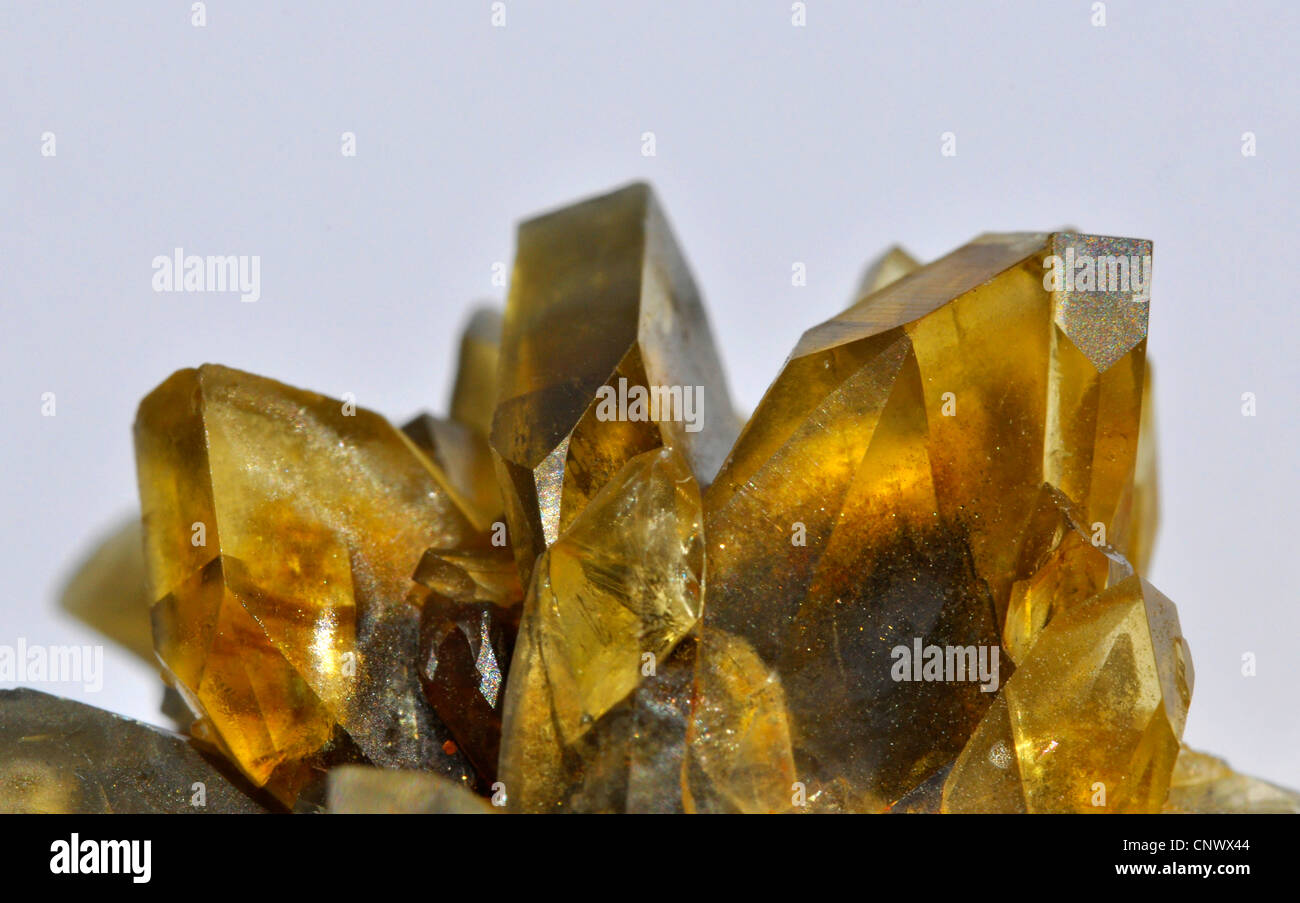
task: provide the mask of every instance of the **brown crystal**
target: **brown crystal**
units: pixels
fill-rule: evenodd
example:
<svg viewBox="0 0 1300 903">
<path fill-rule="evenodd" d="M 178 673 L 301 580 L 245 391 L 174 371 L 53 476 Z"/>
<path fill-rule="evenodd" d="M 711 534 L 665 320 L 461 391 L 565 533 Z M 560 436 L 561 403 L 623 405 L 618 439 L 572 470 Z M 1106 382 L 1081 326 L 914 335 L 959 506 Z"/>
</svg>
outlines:
<svg viewBox="0 0 1300 903">
<path fill-rule="evenodd" d="M 566 531 L 584 507 L 631 457 L 664 445 L 673 445 L 684 455 L 695 478 L 703 484 L 714 475 L 739 427 L 698 291 L 650 188 L 636 185 L 535 218 L 521 225 L 501 344 L 500 393 L 491 435 L 510 535 L 523 579 L 528 580 L 537 556 Z M 644 418 L 606 414 L 598 397 L 603 389 L 628 398 L 641 391 L 665 400 Z M 698 416 L 691 422 L 685 408 L 688 390 Z"/>
</svg>

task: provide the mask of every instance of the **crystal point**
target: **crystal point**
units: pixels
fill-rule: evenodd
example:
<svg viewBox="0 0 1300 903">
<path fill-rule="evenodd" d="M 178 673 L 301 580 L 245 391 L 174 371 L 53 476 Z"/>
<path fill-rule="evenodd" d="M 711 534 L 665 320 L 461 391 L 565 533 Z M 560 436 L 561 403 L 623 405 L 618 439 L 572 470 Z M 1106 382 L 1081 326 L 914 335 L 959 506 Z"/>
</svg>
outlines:
<svg viewBox="0 0 1300 903">
<path fill-rule="evenodd" d="M 890 679 L 893 650 L 912 645 L 998 650 L 1025 528 L 1044 482 L 1052 482 L 1077 506 L 1082 523 L 1104 525 L 1109 543 L 1121 554 L 1127 546 L 1141 398 L 1147 302 L 1136 289 L 1093 296 L 1071 280 L 1054 285 L 1044 261 L 1090 253 L 1149 255 L 1149 243 L 1075 235 L 986 235 L 867 294 L 842 314 L 806 332 L 748 423 L 705 497 L 710 570 L 706 624 L 746 639 L 780 675 L 788 699 L 797 772 L 838 806 L 876 811 L 899 799 L 959 754 L 993 697 L 971 682 L 948 686 Z"/>
<path fill-rule="evenodd" d="M 1193 682 L 1191 663 L 1172 603 L 1142 579 L 1132 575 L 1085 602 L 1060 612 L 1047 624 L 976 729 L 944 786 L 944 812 L 1158 812 L 1164 803 L 1183 730 Z"/>
<path fill-rule="evenodd" d="M 605 716 L 666 662 L 670 654 L 699 619 L 703 566 L 702 516 L 699 490 L 684 458 L 670 446 L 636 456 L 617 473 L 539 560 L 525 603 L 503 711 L 501 774 L 513 806 L 528 811 L 546 811 L 566 802 L 574 782 L 573 763 L 605 741 L 582 745 L 585 734 L 601 728 Z"/>
<path fill-rule="evenodd" d="M 155 645 L 170 678 L 196 713 L 207 736 L 251 779 L 291 803 L 314 760 L 338 744 L 340 730 L 374 763 L 464 772 L 465 762 L 440 751 L 448 736 L 423 697 L 415 669 L 419 612 L 406 601 L 416 587 L 410 577 L 427 547 L 453 548 L 473 542 L 478 535 L 442 473 L 399 431 L 368 410 L 224 367 L 207 365 L 175 374 L 142 401 L 136 423 L 137 460 L 151 588 Z"/>
<path fill-rule="evenodd" d="M 636 455 L 667 444 L 678 448 L 701 484 L 713 477 L 739 427 L 699 294 L 665 218 L 648 185 L 635 184 L 522 223 L 501 341 L 500 394 L 491 434 L 511 537 L 523 578 L 528 579 L 537 556 L 563 532 L 604 484 Z M 636 417 L 634 405 L 621 403 L 641 391 L 660 399 L 656 406 Z M 613 394 L 620 400 L 612 411 L 600 403 Z"/>
</svg>

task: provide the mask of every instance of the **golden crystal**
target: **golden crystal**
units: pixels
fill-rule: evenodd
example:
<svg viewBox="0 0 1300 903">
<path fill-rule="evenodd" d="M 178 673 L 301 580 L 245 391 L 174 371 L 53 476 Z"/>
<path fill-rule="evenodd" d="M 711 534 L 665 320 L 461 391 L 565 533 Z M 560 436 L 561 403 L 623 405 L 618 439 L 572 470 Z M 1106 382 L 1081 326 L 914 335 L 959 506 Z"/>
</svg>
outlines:
<svg viewBox="0 0 1300 903">
<path fill-rule="evenodd" d="M 1020 561 L 1015 572 L 1017 580 L 1012 584 L 1002 637 L 1004 649 L 1015 663 L 1022 662 L 1035 640 L 1054 616 L 1093 597 L 1106 588 L 1132 575 L 1133 570 L 1126 560 L 1081 525 L 1070 501 L 1051 485 L 1045 483 L 1040 492 L 1039 500 L 1020 539 Z"/>
<path fill-rule="evenodd" d="M 198 731 L 222 750 L 249 778 L 291 802 L 309 775 L 313 758 L 338 741 L 339 728 L 377 765 L 433 767 L 464 778 L 464 761 L 441 753 L 447 735 L 421 695 L 414 662 L 418 613 L 406 600 L 416 587 L 410 578 L 426 548 L 464 546 L 477 536 L 439 470 L 396 429 L 370 411 L 223 367 L 206 365 L 174 374 L 142 401 L 136 423 L 137 460 L 152 597 L 155 646 L 171 680 L 201 720 Z"/>
<path fill-rule="evenodd" d="M 140 404 L 136 440 L 154 644 L 167 678 L 197 716 L 191 734 L 289 807 L 309 808 L 323 778 L 330 811 L 397 812 L 1077 812 L 1259 812 L 1300 810 L 1300 798 L 1180 745 L 1194 676 L 1173 604 L 1144 580 L 1158 524 L 1153 399 L 1146 355 L 1151 243 L 1073 233 L 985 235 L 926 265 L 894 246 L 867 270 L 853 306 L 804 334 L 742 431 L 695 284 L 650 188 L 637 184 L 523 222 L 505 315 L 480 308 L 463 331 L 449 417 L 421 414 L 398 431 L 376 413 L 212 364 L 174 374 Z M 130 558 L 118 536 L 83 570 L 66 595 L 67 608 L 131 643 Z M 0 803 L 12 808 L 90 811 L 81 797 L 114 789 L 40 765 L 17 746 L 0 765 Z M 0 695 L 0 734 L 26 711 L 24 698 Z M 167 810 L 174 800 L 144 795 L 129 804 Z M 58 767 L 76 743 L 50 747 Z M 130 784 L 115 758 L 105 776 Z M 192 754 L 163 746 L 188 769 Z"/>
<path fill-rule="evenodd" d="M 697 481 L 707 482 L 717 470 L 739 426 L 696 286 L 649 186 L 636 185 L 522 223 L 501 343 L 500 394 L 491 433 L 512 545 L 526 580 L 537 556 L 563 532 L 610 478 L 633 456 L 669 444 L 681 451 Z M 636 416 L 634 394 L 657 402 Z M 617 405 L 614 415 L 601 403 L 614 396 L 630 403 Z M 688 391 L 695 417 L 687 418 Z"/>
<path fill-rule="evenodd" d="M 890 649 L 919 637 L 925 645 L 997 647 L 1020 551 L 1017 544 L 1044 482 L 1056 484 L 1079 508 L 1082 521 L 1105 525 L 1110 543 L 1122 551 L 1127 542 L 1140 407 L 1147 301 L 1136 289 L 1098 293 L 1068 282 L 1051 283 L 1043 261 L 1082 254 L 1149 255 L 1149 243 L 1070 234 L 986 236 L 873 292 L 840 315 L 806 333 L 739 438 L 705 499 L 709 558 L 707 624 L 748 640 L 780 675 L 788 698 L 797 769 L 810 788 L 824 788 L 828 808 L 879 809 L 898 799 L 957 754 L 993 697 L 969 683 L 947 687 L 891 680 Z"/>
<path fill-rule="evenodd" d="M 402 426 L 402 431 L 440 470 L 459 507 L 478 531 L 487 531 L 502 516 L 503 504 L 497 483 L 491 454 L 486 437 L 459 421 L 420 414 Z"/>
<path fill-rule="evenodd" d="M 954 765 L 943 789 L 943 807 L 946 812 L 1156 812 L 1164 805 L 1194 683 L 1191 662 L 1172 602 L 1140 578 L 1132 575 L 1085 602 L 1057 613 L 1043 630 L 980 723 Z"/>
<path fill-rule="evenodd" d="M 143 549 L 142 526 L 137 516 L 113 529 L 78 568 L 63 590 L 61 602 L 64 609 L 152 664 L 155 660 L 149 612 L 153 600 L 149 594 Z"/>
<path fill-rule="evenodd" d="M 426 413 L 417 416 L 403 426 L 403 431 L 438 466 L 457 495 L 460 505 L 479 530 L 486 530 L 503 515 L 503 504 L 495 473 L 488 437 L 498 389 L 497 376 L 502 315 L 492 308 L 479 308 L 472 316 L 461 338 L 457 372 L 452 394 L 450 418 L 439 418 Z"/>
<path fill-rule="evenodd" d="M 515 810 L 547 812 L 568 799 L 579 743 L 589 731 L 599 730 L 604 716 L 638 687 L 647 671 L 656 671 L 699 618 L 704 558 L 701 503 L 698 487 L 683 456 L 670 447 L 643 453 L 623 466 L 539 560 L 524 607 L 504 704 L 500 774 Z"/>
<path fill-rule="evenodd" d="M 756 814 L 790 811 L 794 806 L 796 776 L 784 693 L 779 678 L 744 640 L 715 630 L 704 630 L 695 657 L 695 693 L 687 741 L 689 751 L 684 778 L 686 812 L 735 812 Z"/>
<path fill-rule="evenodd" d="M 859 284 L 858 297 L 866 296 L 898 280 L 919 268 L 921 263 L 900 246 L 894 246 L 869 265 Z"/>
<path fill-rule="evenodd" d="M 556 777 L 550 810 L 580 813 L 637 813 L 672 814 L 684 811 L 682 787 L 696 647 L 689 636 L 656 665 L 654 675 L 646 675 L 629 695 L 618 702 L 563 752 L 564 764 L 550 772 Z M 522 811 L 549 811 L 540 807 L 524 806 Z"/>
<path fill-rule="evenodd" d="M 457 372 L 452 392 L 450 414 L 451 419 L 466 425 L 485 438 L 490 434 L 492 419 L 499 393 L 498 371 L 503 317 L 496 308 L 482 307 L 474 311 L 463 333 L 459 349 Z"/>
<path fill-rule="evenodd" d="M 1128 556 L 1139 573 L 1147 574 L 1153 553 L 1159 520 L 1159 501 L 1157 460 L 1158 452 L 1156 433 L 1152 368 L 1149 361 L 1143 379 L 1141 422 L 1137 447 Z"/>
</svg>

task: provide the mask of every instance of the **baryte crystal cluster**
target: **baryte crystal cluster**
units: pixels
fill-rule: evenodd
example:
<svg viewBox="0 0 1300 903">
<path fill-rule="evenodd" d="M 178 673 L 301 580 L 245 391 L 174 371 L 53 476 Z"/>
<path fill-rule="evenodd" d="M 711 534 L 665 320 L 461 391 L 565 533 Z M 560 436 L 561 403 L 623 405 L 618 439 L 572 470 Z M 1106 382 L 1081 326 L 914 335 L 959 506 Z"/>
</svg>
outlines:
<svg viewBox="0 0 1300 903">
<path fill-rule="evenodd" d="M 636 184 L 524 222 L 505 312 L 477 311 L 464 334 L 449 418 L 422 414 L 399 429 L 364 408 L 215 364 L 174 373 L 142 401 L 135 429 L 150 607 L 106 599 L 101 613 L 80 594 L 76 611 L 131 638 L 147 620 L 166 680 L 193 712 L 192 738 L 209 759 L 166 735 L 151 739 L 167 769 L 228 767 L 233 808 L 324 808 L 352 812 L 1054 812 L 1295 811 L 1297 795 L 1239 775 L 1181 744 L 1194 676 L 1173 604 L 1144 579 L 1157 520 L 1150 384 L 1146 359 L 1151 243 L 1070 233 L 984 235 L 926 266 L 895 248 L 869 270 L 853 305 L 803 335 L 747 423 L 735 412 L 700 295 L 653 192 Z M 45 739 L 57 754 L 0 761 L 0 808 L 116 808 L 72 762 L 100 738 L 63 734 Z M 0 698 L 0 749 L 15 750 L 45 704 L 54 720 L 74 717 L 51 700 Z M 162 791 L 129 804 L 167 809 L 175 802 Z"/>
</svg>

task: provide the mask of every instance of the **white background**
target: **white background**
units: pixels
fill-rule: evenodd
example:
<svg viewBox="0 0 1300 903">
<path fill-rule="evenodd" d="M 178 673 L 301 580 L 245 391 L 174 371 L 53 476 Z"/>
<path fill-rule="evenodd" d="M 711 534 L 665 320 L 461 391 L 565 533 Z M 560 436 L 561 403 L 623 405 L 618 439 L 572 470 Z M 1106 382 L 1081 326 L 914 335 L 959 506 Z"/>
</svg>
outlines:
<svg viewBox="0 0 1300 903">
<path fill-rule="evenodd" d="M 866 261 L 895 240 L 929 260 L 984 231 L 1061 227 L 1155 240 L 1150 352 L 1156 364 L 1164 516 L 1151 580 L 1178 604 L 1197 670 L 1187 739 L 1258 775 L 1300 787 L 1295 516 L 1299 504 L 1295 277 L 1297 176 L 1296 3 L 1108 3 L 1106 27 L 1091 26 L 1092 2 L 869 3 L 810 0 L 806 28 L 791 27 L 789 2 L 507 3 L 507 27 L 491 27 L 489 2 L 383 4 L 208 2 L 208 27 L 191 27 L 189 3 L 6 2 L 0 10 L 0 333 L 1 643 L 94 643 L 94 634 L 56 608 L 74 563 L 137 504 L 130 429 L 137 401 L 174 369 L 210 360 L 277 377 L 404 418 L 421 408 L 445 409 L 456 337 L 472 299 L 503 297 L 490 281 L 492 263 L 510 260 L 517 219 L 639 177 L 653 181 L 703 288 L 739 404 L 751 410 L 801 332 L 844 307 Z M 193 253 L 261 255 L 262 300 L 242 305 L 234 295 L 153 293 L 151 259 L 180 246 Z M 110 647 L 105 687 L 88 701 L 156 722 L 159 685 L 149 667 Z M 808 287 L 790 286 L 792 262 L 807 263 Z M 57 393 L 57 417 L 41 417 L 41 393 Z M 1241 416 L 1241 394 L 1257 393 L 1258 417 Z M 940 155 L 940 134 L 957 134 L 957 157 Z M 356 132 L 358 156 L 341 156 L 342 132 Z M 57 157 L 40 156 L 44 131 L 56 133 Z M 657 156 L 641 156 L 642 132 L 655 132 Z M 1241 676 L 1244 652 L 1257 655 L 1258 676 Z M 1240 153 L 1245 131 L 1257 134 L 1258 156 Z"/>
</svg>

